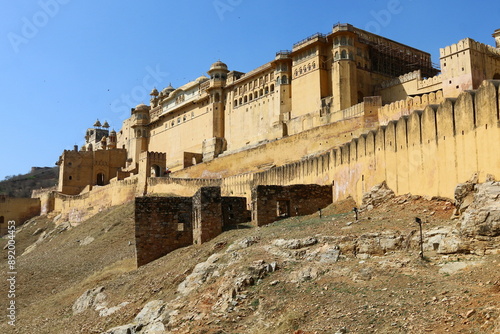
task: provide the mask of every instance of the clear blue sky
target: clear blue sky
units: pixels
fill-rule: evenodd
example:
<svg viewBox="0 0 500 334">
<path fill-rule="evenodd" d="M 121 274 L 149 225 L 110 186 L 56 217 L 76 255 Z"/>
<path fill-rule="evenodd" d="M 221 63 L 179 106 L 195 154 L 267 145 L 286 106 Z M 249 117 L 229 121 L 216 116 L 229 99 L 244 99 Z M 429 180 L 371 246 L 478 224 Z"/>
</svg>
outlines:
<svg viewBox="0 0 500 334">
<path fill-rule="evenodd" d="M 46 0 L 2 1 L 0 16 L 0 89 L 2 120 L 0 124 L 0 180 L 6 176 L 28 172 L 31 166 L 53 166 L 64 149 L 83 144 L 85 131 L 97 118 L 107 121 L 118 131 L 132 106 L 150 101 L 148 94 L 154 85 L 160 90 L 170 83 L 177 87 L 206 73 L 212 63 L 219 59 L 227 63 L 230 69 L 246 72 L 273 59 L 275 51 L 292 48 L 292 44 L 317 32 L 328 33 L 336 22 L 348 23 L 431 53 L 435 63 L 439 63 L 439 48 L 468 37 L 493 46 L 492 32 L 500 26 L 500 1 L 360 0 L 356 1 L 316 0 L 301 1 L 285 0 L 146 0 L 142 1 Z"/>
</svg>

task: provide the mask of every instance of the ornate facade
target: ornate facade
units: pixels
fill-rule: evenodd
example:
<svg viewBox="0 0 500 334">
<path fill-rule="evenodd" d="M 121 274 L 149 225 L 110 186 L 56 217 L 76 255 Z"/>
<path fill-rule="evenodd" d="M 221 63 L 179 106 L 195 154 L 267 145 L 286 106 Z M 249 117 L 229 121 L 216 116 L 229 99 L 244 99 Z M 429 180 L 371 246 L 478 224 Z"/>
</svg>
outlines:
<svg viewBox="0 0 500 334">
<path fill-rule="evenodd" d="M 290 50 L 277 52 L 271 61 L 247 73 L 232 70 L 220 60 L 211 65 L 206 75 L 177 88 L 169 86 L 160 91 L 153 88 L 149 105 L 142 104 L 131 109 L 131 117 L 125 120 L 120 131 L 109 133 L 98 124 L 87 132 L 86 142 L 81 151 L 65 151 L 59 162 L 61 169 L 59 191 L 69 194 L 80 193 L 87 185 L 106 184 L 113 178 L 122 179 L 136 173 L 143 177 L 164 176 L 166 172 L 180 170 L 309 130 L 318 126 L 363 116 L 366 122 L 369 113 L 373 124 L 381 124 L 381 115 L 385 105 L 398 101 L 430 94 L 438 94 L 455 97 L 464 90 L 476 89 L 484 79 L 500 79 L 500 30 L 495 30 L 496 47 L 485 45 L 468 38 L 440 50 L 441 74 L 431 61 L 430 54 L 357 28 L 349 24 L 336 24 L 329 34 L 318 33 L 294 44 Z M 80 161 L 77 182 L 73 175 L 76 161 Z M 107 168 L 98 169 L 103 163 Z"/>
</svg>

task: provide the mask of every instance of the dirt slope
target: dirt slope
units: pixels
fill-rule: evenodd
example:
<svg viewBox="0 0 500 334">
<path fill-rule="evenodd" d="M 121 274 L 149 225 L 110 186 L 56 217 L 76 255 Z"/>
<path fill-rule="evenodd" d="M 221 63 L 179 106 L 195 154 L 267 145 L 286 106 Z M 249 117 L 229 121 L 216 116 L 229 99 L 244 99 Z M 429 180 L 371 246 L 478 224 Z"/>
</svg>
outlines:
<svg viewBox="0 0 500 334">
<path fill-rule="evenodd" d="M 344 328 L 350 333 L 494 333 L 494 328 L 500 328 L 500 255 L 459 254 L 441 255 L 431 249 L 425 251 L 425 261 L 418 257 L 418 226 L 413 221 L 417 215 L 425 221 L 424 231 L 458 224 L 449 218 L 453 210 L 451 203 L 440 200 L 432 201 L 409 196 L 394 198 L 372 210 L 361 213 L 360 221 L 354 222 L 353 203 L 348 201 L 330 206 L 319 215 L 291 218 L 260 228 L 241 227 L 224 233 L 206 244 L 180 249 L 137 270 L 134 266 L 133 227 L 133 205 L 129 204 L 108 210 L 77 226 L 62 224 L 55 226 L 52 218 L 40 217 L 27 224 L 17 235 L 17 320 L 15 329 L 1 321 L 0 333 L 102 333 L 113 327 L 131 323 L 147 302 L 161 300 L 169 314 L 163 322 L 168 333 L 334 333 Z M 100 308 L 93 305 L 75 315 L 72 306 L 84 292 L 102 286 Z M 0 285 L 3 303 L 7 287 L 6 280 L 2 275 Z M 1 268 L 6 268 L 5 249 L 2 254 Z M 0 314 L 5 320 L 5 306 Z M 2 248 L 7 242 L 3 238 L 0 244 Z"/>
</svg>

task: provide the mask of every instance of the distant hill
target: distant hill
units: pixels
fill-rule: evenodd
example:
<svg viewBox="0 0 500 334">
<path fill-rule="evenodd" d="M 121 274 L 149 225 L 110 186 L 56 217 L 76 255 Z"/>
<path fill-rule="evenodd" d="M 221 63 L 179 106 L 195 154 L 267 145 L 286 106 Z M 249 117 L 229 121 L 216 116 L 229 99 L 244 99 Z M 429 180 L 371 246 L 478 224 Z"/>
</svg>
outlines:
<svg viewBox="0 0 500 334">
<path fill-rule="evenodd" d="M 0 194 L 12 197 L 31 197 L 32 190 L 37 189 L 51 187 L 57 185 L 58 181 L 59 167 L 32 167 L 31 172 L 27 174 L 14 176 L 7 176 L 4 181 L 0 181 Z"/>
</svg>

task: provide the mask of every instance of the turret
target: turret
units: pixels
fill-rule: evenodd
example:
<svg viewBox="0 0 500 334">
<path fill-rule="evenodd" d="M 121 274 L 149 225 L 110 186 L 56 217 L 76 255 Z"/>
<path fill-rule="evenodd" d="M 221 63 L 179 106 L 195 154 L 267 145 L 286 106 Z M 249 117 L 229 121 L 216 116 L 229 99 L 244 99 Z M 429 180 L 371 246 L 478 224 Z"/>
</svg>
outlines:
<svg viewBox="0 0 500 334">
<path fill-rule="evenodd" d="M 500 48 L 500 29 L 496 29 L 492 36 L 494 37 L 496 44 L 496 48 Z"/>
</svg>

